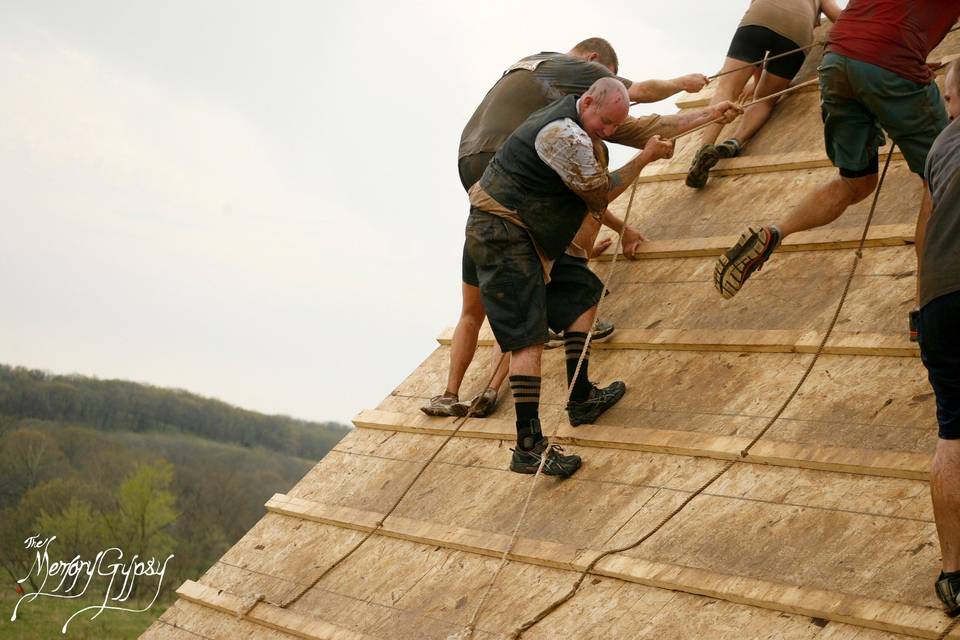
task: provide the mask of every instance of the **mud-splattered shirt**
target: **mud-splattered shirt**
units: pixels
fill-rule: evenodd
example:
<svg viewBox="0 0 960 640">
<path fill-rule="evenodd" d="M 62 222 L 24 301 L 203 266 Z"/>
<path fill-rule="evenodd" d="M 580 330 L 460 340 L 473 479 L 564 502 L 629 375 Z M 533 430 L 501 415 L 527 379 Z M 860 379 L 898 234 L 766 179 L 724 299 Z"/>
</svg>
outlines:
<svg viewBox="0 0 960 640">
<path fill-rule="evenodd" d="M 535 141 L 535 148 L 540 158 L 558 174 L 566 185 L 575 192 L 589 192 L 607 186 L 607 174 L 597 159 L 593 143 L 588 134 L 571 119 L 565 118 L 546 125 L 538 134 Z M 599 212 L 591 212 L 596 216 Z"/>
</svg>

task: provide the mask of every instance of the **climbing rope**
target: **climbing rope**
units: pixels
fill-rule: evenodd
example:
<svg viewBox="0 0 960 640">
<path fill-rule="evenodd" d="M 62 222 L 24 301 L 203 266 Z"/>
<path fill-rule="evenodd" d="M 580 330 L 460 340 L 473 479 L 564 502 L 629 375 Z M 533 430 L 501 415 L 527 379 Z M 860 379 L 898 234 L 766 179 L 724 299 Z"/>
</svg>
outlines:
<svg viewBox="0 0 960 640">
<path fill-rule="evenodd" d="M 770 61 L 792 55 L 799 52 L 805 52 L 818 46 L 824 46 L 827 41 L 815 41 L 809 45 L 791 50 L 775 55 L 766 57 L 762 60 L 752 63 L 748 63 L 708 76 L 708 80 L 712 80 L 735 72 L 765 64 Z"/>
</svg>

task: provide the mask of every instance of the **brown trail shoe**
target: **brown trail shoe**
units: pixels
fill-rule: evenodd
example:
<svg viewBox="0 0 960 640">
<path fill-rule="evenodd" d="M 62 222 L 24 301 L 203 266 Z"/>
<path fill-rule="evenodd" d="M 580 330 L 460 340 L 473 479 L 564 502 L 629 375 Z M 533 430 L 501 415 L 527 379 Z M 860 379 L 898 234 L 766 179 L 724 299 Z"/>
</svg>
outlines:
<svg viewBox="0 0 960 640">
<path fill-rule="evenodd" d="M 462 402 L 458 403 L 462 407 L 463 415 L 467 415 L 471 417 L 483 418 L 489 416 L 494 410 L 497 404 L 498 398 L 497 390 L 488 387 L 474 398 L 471 402 L 467 403 Z"/>
<path fill-rule="evenodd" d="M 726 300 L 736 295 L 753 272 L 759 271 L 779 245 L 781 239 L 779 231 L 774 226 L 757 228 L 751 227 L 743 233 L 737 243 L 718 258 L 715 267 L 714 279 L 716 288 Z"/>
<path fill-rule="evenodd" d="M 708 144 L 703 146 L 697 151 L 685 181 L 685 184 L 689 187 L 698 189 L 704 187 L 709 177 L 709 172 L 712 167 L 716 165 L 720 158 L 715 145 Z"/>
<path fill-rule="evenodd" d="M 941 601 L 947 615 L 951 617 L 955 617 L 960 614 L 960 576 L 954 573 L 948 576 L 941 572 L 939 577 L 935 584 L 935 590 L 938 597 Z"/>
</svg>

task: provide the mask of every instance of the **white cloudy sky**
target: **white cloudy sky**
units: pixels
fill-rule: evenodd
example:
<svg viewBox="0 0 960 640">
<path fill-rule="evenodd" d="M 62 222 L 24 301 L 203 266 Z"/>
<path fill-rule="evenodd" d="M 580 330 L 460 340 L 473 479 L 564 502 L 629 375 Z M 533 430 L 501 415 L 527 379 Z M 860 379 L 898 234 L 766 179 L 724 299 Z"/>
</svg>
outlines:
<svg viewBox="0 0 960 640">
<path fill-rule="evenodd" d="M 478 102 L 507 65 L 539 50 L 565 50 L 584 37 L 599 35 L 609 38 L 620 54 L 622 75 L 637 79 L 716 71 L 747 0 L 704 0 L 587 2 L 494 0 L 478 3 L 431 2 L 67 1 L 0 2 L 0 363 L 177 386 L 253 409 L 313 419 L 346 421 L 361 409 L 374 406 L 431 352 L 440 329 L 455 324 L 459 310 L 459 264 L 466 207 L 455 164 L 460 131 Z M 655 108 L 672 113 L 670 102 Z"/>
</svg>

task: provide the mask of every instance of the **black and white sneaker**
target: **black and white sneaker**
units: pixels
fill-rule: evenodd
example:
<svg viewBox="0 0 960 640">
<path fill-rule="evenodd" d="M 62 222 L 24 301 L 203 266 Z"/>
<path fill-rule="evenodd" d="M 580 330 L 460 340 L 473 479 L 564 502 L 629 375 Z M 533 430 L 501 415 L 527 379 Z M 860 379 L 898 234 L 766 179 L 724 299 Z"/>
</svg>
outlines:
<svg viewBox="0 0 960 640">
<path fill-rule="evenodd" d="M 598 343 L 607 340 L 615 330 L 615 326 L 611 323 L 605 322 L 601 320 L 597 320 L 594 325 L 591 339 L 591 343 Z M 549 339 L 544 348 L 547 349 L 553 349 L 564 345 L 564 338 L 562 333 L 556 333 L 551 330 L 549 332 Z"/>
<path fill-rule="evenodd" d="M 626 389 L 625 382 L 617 381 L 602 389 L 593 384 L 586 400 L 579 402 L 569 401 L 566 408 L 571 426 L 577 426 L 595 422 L 597 418 L 614 405 L 624 396 Z"/>
<path fill-rule="evenodd" d="M 725 299 L 731 298 L 739 292 L 745 282 L 755 271 L 759 271 L 780 243 L 781 237 L 775 226 L 757 228 L 751 227 L 743 233 L 737 243 L 718 258 L 715 268 L 714 279 L 716 288 Z"/>
<path fill-rule="evenodd" d="M 542 438 L 531 450 L 525 451 L 519 448 L 512 449 L 513 453 L 510 465 L 510 470 L 518 473 L 531 474 L 536 473 L 544 456 L 545 460 L 542 474 L 561 477 L 569 477 L 580 468 L 582 461 L 578 455 L 563 455 L 563 449 L 556 445 L 549 445 L 547 438 Z"/>
</svg>

